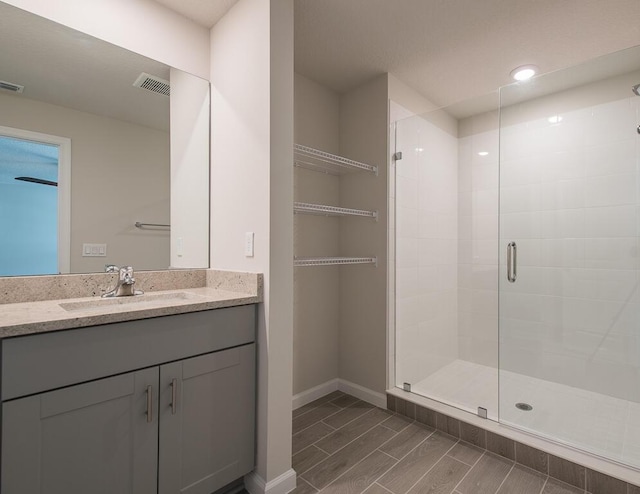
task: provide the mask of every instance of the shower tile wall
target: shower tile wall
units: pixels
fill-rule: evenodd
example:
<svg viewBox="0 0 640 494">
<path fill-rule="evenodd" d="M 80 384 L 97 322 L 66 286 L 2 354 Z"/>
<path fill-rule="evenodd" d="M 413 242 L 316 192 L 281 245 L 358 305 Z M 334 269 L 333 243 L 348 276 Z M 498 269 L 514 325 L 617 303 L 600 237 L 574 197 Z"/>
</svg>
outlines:
<svg viewBox="0 0 640 494">
<path fill-rule="evenodd" d="M 403 128 L 397 132 L 397 150 L 402 151 L 404 157 L 396 163 L 396 225 L 397 230 L 396 245 L 397 260 L 396 275 L 396 365 L 396 382 L 400 385 L 404 382 L 417 383 L 436 370 L 458 358 L 457 323 L 457 237 L 458 233 L 457 204 L 457 184 L 458 180 L 457 161 L 458 149 L 455 120 L 445 116 L 435 123 L 417 117 L 398 122 Z"/>
<path fill-rule="evenodd" d="M 631 82 L 640 79 L 640 73 L 578 88 L 503 109 L 501 141 L 501 234 L 500 255 L 504 257 L 504 245 L 513 239 L 518 244 L 518 279 L 515 284 L 503 283 L 501 287 L 501 364 L 505 370 L 634 401 L 640 401 L 640 308 L 638 235 L 640 226 L 639 201 L 638 148 L 640 141 L 636 128 L 640 122 L 638 111 L 640 98 L 631 95 Z M 506 277 L 502 261 L 501 280 Z"/>
<path fill-rule="evenodd" d="M 458 232 L 459 239 L 458 264 L 459 359 L 494 368 L 498 365 L 498 189 L 498 116 L 497 111 L 461 120 L 459 124 L 459 161 L 458 200 L 459 219 Z M 497 387 L 497 382 L 491 384 Z"/>
</svg>

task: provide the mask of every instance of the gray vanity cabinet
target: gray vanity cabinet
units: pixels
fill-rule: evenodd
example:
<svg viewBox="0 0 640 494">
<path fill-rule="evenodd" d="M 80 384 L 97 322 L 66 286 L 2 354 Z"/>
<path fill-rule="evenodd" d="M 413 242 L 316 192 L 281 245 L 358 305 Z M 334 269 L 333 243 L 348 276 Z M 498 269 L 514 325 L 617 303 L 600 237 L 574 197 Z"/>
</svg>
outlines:
<svg viewBox="0 0 640 494">
<path fill-rule="evenodd" d="M 160 407 L 159 494 L 183 493 L 188 494 L 211 493 L 253 469 L 253 455 L 247 457 L 246 452 L 253 450 L 254 436 L 253 421 L 246 420 L 248 410 L 253 416 L 254 400 L 254 345 L 252 344 L 165 365 L 160 370 L 161 403 Z"/>
<path fill-rule="evenodd" d="M 129 493 L 152 494 L 157 492 L 157 459 L 158 438 L 157 434 L 158 418 L 155 414 L 146 420 L 146 390 L 149 385 L 157 388 L 158 372 L 156 367 L 6 402 L 2 408 L 2 494 L 49 494 L 93 493 L 98 494 Z"/>
<path fill-rule="evenodd" d="M 254 463 L 255 396 L 255 309 L 252 305 L 230 308 L 2 340 L 2 433 L 1 494 L 209 494 L 251 471 Z"/>
</svg>

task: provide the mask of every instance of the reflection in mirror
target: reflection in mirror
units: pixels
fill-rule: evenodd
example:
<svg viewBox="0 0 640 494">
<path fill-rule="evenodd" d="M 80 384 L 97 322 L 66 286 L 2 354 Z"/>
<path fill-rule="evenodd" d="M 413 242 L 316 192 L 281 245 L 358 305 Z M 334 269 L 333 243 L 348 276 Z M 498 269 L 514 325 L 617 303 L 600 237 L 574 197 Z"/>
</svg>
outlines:
<svg viewBox="0 0 640 494">
<path fill-rule="evenodd" d="M 105 264 L 132 265 L 137 270 L 208 267 L 209 82 L 202 79 L 0 2 L 0 105 L 0 276 L 103 271 Z"/>
</svg>

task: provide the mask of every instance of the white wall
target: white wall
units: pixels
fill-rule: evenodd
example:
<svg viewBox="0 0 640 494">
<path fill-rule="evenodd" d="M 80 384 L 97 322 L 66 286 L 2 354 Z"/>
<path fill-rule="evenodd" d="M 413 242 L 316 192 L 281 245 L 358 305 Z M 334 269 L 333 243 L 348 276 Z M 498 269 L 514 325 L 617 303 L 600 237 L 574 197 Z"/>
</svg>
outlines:
<svg viewBox="0 0 640 494">
<path fill-rule="evenodd" d="M 295 486 L 295 474 L 291 468 L 291 420 L 293 309 L 293 157 L 293 4 L 291 0 L 240 0 L 211 31 L 212 134 L 211 203 L 211 263 L 214 268 L 263 272 L 265 302 L 259 307 L 257 340 L 258 344 L 257 473 L 248 478 L 247 488 L 253 492 L 269 490 L 283 493 Z M 255 232 L 255 255 L 249 259 L 243 255 L 245 232 Z"/>
<path fill-rule="evenodd" d="M 366 265 L 341 266 L 340 271 L 340 349 L 339 374 L 341 378 L 373 392 L 384 401 L 384 393 L 387 383 L 386 369 L 387 317 L 387 216 L 388 144 L 388 80 L 386 73 L 340 96 L 340 154 L 346 157 L 378 166 L 378 176 L 364 173 L 354 173 L 343 175 L 340 180 L 340 197 L 342 206 L 379 211 L 378 222 L 368 221 L 355 217 L 342 218 L 340 226 L 340 255 L 361 257 L 378 256 L 378 266 Z"/>
<path fill-rule="evenodd" d="M 179 70 L 171 69 L 170 81 L 171 85 L 170 111 L 171 127 L 171 247 L 171 268 L 187 268 L 195 266 L 209 266 L 209 250 L 208 246 L 209 234 L 209 173 L 210 155 L 209 150 L 210 128 L 210 93 L 208 81 L 196 78 Z"/>
<path fill-rule="evenodd" d="M 7 3 L 117 45 L 206 79 L 209 77 L 209 30 L 151 0 L 64 0 L 6 0 Z"/>
<path fill-rule="evenodd" d="M 293 391 L 295 395 L 339 377 L 338 370 L 339 348 L 339 308 L 340 302 L 338 266 L 321 266 L 317 267 L 299 267 L 294 270 L 294 324 Z M 339 95 L 302 75 L 295 74 L 295 142 L 335 154 L 339 154 Z M 296 214 L 294 218 L 294 251 L 296 256 L 339 256 L 340 218 L 336 217 Z M 339 177 L 296 167 L 294 174 L 294 201 L 340 206 Z"/>
<path fill-rule="evenodd" d="M 640 389 L 637 384 L 640 373 L 640 336 L 638 332 L 640 316 L 639 263 L 639 223 L 638 126 L 640 98 L 632 94 L 630 88 L 640 80 L 637 72 L 505 108 L 501 118 L 501 247 L 513 240 L 518 244 L 518 280 L 515 284 L 502 283 L 500 303 L 501 343 L 501 366 L 511 371 L 640 402 Z M 557 114 L 563 118 L 558 124 L 547 120 Z"/>
<path fill-rule="evenodd" d="M 13 95 L 0 95 L 0 113 L 5 126 L 69 138 L 72 142 L 71 171 L 71 273 L 104 271 L 104 264 L 130 265 L 143 270 L 169 268 L 169 234 L 165 231 L 140 230 L 134 227 L 134 222 L 169 223 L 169 133 L 117 120 L 82 112 Z M 82 243 L 107 243 L 107 257 L 82 257 Z"/>
</svg>

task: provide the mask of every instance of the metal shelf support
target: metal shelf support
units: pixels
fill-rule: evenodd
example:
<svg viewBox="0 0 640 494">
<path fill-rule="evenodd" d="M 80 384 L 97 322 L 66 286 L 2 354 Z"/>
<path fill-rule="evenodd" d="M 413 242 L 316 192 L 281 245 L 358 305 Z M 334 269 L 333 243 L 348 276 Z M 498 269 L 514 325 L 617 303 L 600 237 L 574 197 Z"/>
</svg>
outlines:
<svg viewBox="0 0 640 494">
<path fill-rule="evenodd" d="M 378 212 L 365 210 L 338 207 L 334 206 L 299 202 L 294 202 L 294 212 L 296 213 L 331 216 L 352 216 L 373 218 L 377 220 L 378 216 Z"/>
<path fill-rule="evenodd" d="M 294 257 L 294 266 L 298 267 L 307 266 L 345 265 L 362 264 L 373 264 L 377 266 L 377 257 L 300 257 Z"/>
<path fill-rule="evenodd" d="M 354 171 L 360 171 L 369 172 L 377 175 L 377 166 L 371 165 L 319 150 L 298 144 L 294 144 L 294 165 L 313 170 L 338 175 Z"/>
</svg>

